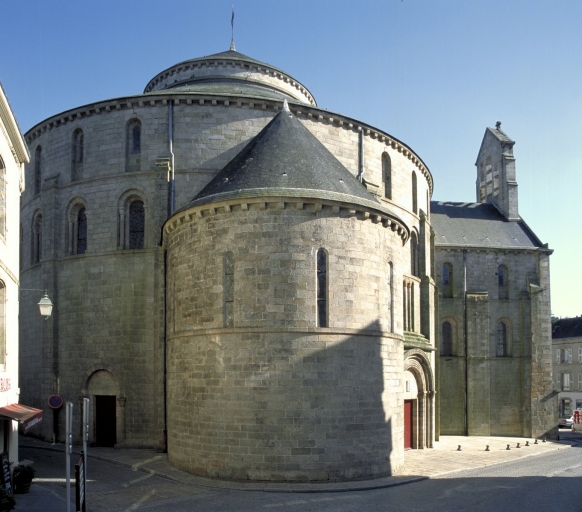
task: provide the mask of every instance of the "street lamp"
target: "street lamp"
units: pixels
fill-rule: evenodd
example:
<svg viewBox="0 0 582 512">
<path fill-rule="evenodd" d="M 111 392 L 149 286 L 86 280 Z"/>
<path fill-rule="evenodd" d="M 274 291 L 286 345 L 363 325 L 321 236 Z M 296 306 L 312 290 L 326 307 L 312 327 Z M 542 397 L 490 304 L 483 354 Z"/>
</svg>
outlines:
<svg viewBox="0 0 582 512">
<path fill-rule="evenodd" d="M 20 288 L 19 292 L 27 291 L 28 292 L 32 292 L 37 291 L 44 292 L 44 296 L 40 300 L 38 304 L 40 313 L 46 320 L 52 315 L 53 304 L 48 296 L 47 291 L 40 289 L 28 289 Z"/>
<path fill-rule="evenodd" d="M 52 312 L 53 305 L 45 290 L 44 296 L 41 298 L 38 304 L 41 316 L 45 317 L 45 321 L 46 320 L 51 316 Z"/>
</svg>

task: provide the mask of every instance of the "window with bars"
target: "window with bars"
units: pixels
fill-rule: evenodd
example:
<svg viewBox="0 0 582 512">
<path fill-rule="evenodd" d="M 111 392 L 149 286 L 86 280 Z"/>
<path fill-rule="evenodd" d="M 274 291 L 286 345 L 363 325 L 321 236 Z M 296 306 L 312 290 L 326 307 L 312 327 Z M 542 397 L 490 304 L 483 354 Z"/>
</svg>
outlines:
<svg viewBox="0 0 582 512">
<path fill-rule="evenodd" d="M 228 251 L 224 255 L 224 327 L 234 327 L 234 259 L 232 252 Z"/>
<path fill-rule="evenodd" d="M 145 218 L 144 201 L 136 200 L 129 204 L 129 249 L 144 249 Z"/>
<path fill-rule="evenodd" d="M 86 209 L 81 207 L 77 215 L 77 229 L 76 250 L 76 254 L 84 254 L 87 249 L 87 222 Z"/>
<path fill-rule="evenodd" d="M 505 357 L 509 355 L 508 352 L 507 327 L 504 322 L 500 322 L 497 324 L 496 331 L 497 344 L 496 347 L 496 357 Z"/>
<path fill-rule="evenodd" d="M 317 253 L 316 269 L 317 289 L 317 327 L 328 327 L 327 297 L 327 270 L 328 264 L 327 259 L 327 254 L 325 250 L 319 249 Z"/>
</svg>

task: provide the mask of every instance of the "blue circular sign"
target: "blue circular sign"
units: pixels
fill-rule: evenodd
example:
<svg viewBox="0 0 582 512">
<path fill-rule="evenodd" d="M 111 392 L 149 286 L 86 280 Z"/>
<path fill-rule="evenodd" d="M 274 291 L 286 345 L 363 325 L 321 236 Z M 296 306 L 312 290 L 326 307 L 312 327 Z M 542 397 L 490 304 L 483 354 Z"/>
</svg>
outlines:
<svg viewBox="0 0 582 512">
<path fill-rule="evenodd" d="M 57 394 L 54 394 L 49 397 L 48 402 L 49 407 L 56 409 L 60 408 L 63 404 L 63 400 L 61 396 Z"/>
</svg>

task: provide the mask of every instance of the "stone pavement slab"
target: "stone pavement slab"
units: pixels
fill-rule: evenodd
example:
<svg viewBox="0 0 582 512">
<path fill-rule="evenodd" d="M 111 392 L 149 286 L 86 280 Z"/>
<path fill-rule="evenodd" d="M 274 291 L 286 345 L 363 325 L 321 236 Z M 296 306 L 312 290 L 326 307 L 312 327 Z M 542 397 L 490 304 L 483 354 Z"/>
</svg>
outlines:
<svg viewBox="0 0 582 512">
<path fill-rule="evenodd" d="M 492 465 L 569 448 L 577 441 L 538 441 L 537 445 L 533 439 L 502 437 L 482 437 L 442 436 L 433 449 L 410 450 L 405 453 L 405 465 L 397 475 L 369 480 L 342 482 L 308 483 L 225 481 L 196 476 L 177 469 L 169 464 L 167 455 L 150 449 L 134 449 L 93 447 L 88 450 L 89 457 L 106 461 L 179 482 L 209 489 L 224 489 L 246 491 L 279 492 L 302 493 L 359 491 L 396 486 L 450 473 Z M 21 437 L 21 446 L 64 451 L 64 445 L 60 444 L 54 445 L 31 438 Z M 90 472 L 90 458 L 87 468 Z M 485 451 L 488 444 L 490 451 Z"/>
</svg>

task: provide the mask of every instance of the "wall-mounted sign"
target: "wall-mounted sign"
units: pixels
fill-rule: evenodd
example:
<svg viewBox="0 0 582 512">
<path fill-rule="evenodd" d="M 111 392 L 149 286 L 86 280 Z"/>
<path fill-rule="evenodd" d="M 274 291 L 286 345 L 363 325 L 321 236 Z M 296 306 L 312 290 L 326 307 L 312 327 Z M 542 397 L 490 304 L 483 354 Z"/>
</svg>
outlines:
<svg viewBox="0 0 582 512">
<path fill-rule="evenodd" d="M 7 391 L 11 389 L 11 378 L 7 377 L 0 377 L 0 392 Z"/>
<path fill-rule="evenodd" d="M 59 409 L 63 404 L 63 400 L 61 396 L 57 394 L 54 394 L 49 397 L 48 402 L 49 407 L 50 407 L 54 409 Z"/>
</svg>

